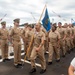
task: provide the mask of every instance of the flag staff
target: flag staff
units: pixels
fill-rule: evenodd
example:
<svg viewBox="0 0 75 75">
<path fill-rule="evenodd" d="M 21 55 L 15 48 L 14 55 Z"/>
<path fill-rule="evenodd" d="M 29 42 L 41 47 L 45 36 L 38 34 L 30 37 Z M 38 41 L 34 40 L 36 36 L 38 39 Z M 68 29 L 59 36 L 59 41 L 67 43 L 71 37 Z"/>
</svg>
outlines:
<svg viewBox="0 0 75 75">
<path fill-rule="evenodd" d="M 36 20 L 31 11 L 30 13 L 36 23 Z"/>
<path fill-rule="evenodd" d="M 63 18 L 55 12 L 53 10 L 52 12 L 58 16 L 58 17 L 63 19 L 65 21 L 67 20 Z"/>
<path fill-rule="evenodd" d="M 52 25 L 54 22 L 54 18 L 52 18 Z"/>
<path fill-rule="evenodd" d="M 44 11 L 47 6 L 47 4 L 45 4 L 45 5 L 42 12 L 38 22 L 40 22 L 41 19 Z"/>
<path fill-rule="evenodd" d="M 5 14 L 0 20 L 1 22 L 3 19 L 7 14 Z"/>
<path fill-rule="evenodd" d="M 71 23 L 74 22 L 75 22 L 73 18 L 71 18 Z"/>
</svg>

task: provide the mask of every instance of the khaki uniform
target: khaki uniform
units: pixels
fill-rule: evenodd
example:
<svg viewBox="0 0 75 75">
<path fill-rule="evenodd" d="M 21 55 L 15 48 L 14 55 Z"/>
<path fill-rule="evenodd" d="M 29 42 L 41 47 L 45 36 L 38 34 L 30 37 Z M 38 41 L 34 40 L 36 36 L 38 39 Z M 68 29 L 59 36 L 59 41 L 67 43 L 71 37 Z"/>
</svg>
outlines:
<svg viewBox="0 0 75 75">
<path fill-rule="evenodd" d="M 22 33 L 22 37 L 24 44 L 24 49 L 25 53 L 28 51 L 26 51 L 28 47 L 28 43 L 26 41 L 26 37 L 25 36 L 26 34 L 29 30 L 25 28 L 24 28 Z"/>
<path fill-rule="evenodd" d="M 26 48 L 25 37 L 25 32 L 26 34 L 25 27 L 22 31 L 21 37 L 22 37 L 24 45 L 24 50 L 26 54 Z"/>
<path fill-rule="evenodd" d="M 45 52 L 48 51 L 48 33 L 43 27 L 42 31 L 44 32 L 46 39 L 45 40 L 44 47 L 45 51 L 44 49 Z"/>
<path fill-rule="evenodd" d="M 2 57 L 3 59 L 7 59 L 8 57 L 8 37 L 9 33 L 7 29 L 2 29 L 1 27 L 0 31 L 0 35 L 1 43 L 1 47 Z"/>
<path fill-rule="evenodd" d="M 46 69 L 46 63 L 44 55 L 44 44 L 38 52 L 36 52 L 36 48 L 39 47 L 40 43 L 41 43 L 41 39 L 45 40 L 45 36 L 43 32 L 41 31 L 39 32 L 34 32 L 34 36 L 33 47 L 30 58 L 31 58 L 31 64 L 32 68 L 35 68 L 36 67 L 35 63 L 35 59 L 37 56 L 37 54 L 39 58 L 41 63 L 41 67 L 42 69 Z"/>
<path fill-rule="evenodd" d="M 71 40 L 71 49 L 75 48 L 74 47 L 74 41 L 73 43 L 74 37 L 74 29 L 75 28 L 71 27 L 71 38 L 70 36 Z"/>
<path fill-rule="evenodd" d="M 16 27 L 14 27 L 11 31 L 10 36 L 12 37 L 13 41 L 14 53 L 14 64 L 18 64 L 21 63 L 21 40 L 20 42 L 21 37 L 21 33 L 20 28 Z"/>
<path fill-rule="evenodd" d="M 33 33 L 32 29 L 31 31 L 27 31 L 25 35 L 26 40 L 27 38 L 26 45 L 27 43 L 27 48 L 28 48 L 31 41 L 31 38 L 33 34 Z M 28 55 L 27 56 L 30 61 L 30 57 L 33 45 L 32 45 L 30 50 L 28 51 Z"/>
<path fill-rule="evenodd" d="M 57 30 L 59 33 L 61 38 L 60 39 L 60 48 L 62 51 L 62 55 L 65 55 L 66 51 L 65 44 L 66 46 L 64 37 L 66 34 L 66 32 L 64 28 L 59 28 L 58 26 Z M 64 40 L 63 41 L 63 39 L 64 39 Z"/>
<path fill-rule="evenodd" d="M 53 56 L 54 51 L 55 52 L 55 56 L 56 60 L 59 60 L 60 58 L 60 51 L 58 43 L 58 39 L 60 39 L 60 36 L 58 32 L 56 31 L 54 32 L 50 31 L 49 34 L 49 40 L 50 38 L 49 47 L 49 55 L 48 62 L 52 62 Z M 58 46 L 58 47 L 57 48 L 57 46 Z"/>
<path fill-rule="evenodd" d="M 74 33 L 74 39 L 73 37 L 74 46 L 75 48 L 75 25 L 73 29 Z"/>
<path fill-rule="evenodd" d="M 70 51 L 71 47 L 71 40 L 70 36 L 72 33 L 71 29 L 70 28 L 66 28 L 66 34 L 67 32 L 66 37 L 66 50 L 69 51 Z"/>
</svg>

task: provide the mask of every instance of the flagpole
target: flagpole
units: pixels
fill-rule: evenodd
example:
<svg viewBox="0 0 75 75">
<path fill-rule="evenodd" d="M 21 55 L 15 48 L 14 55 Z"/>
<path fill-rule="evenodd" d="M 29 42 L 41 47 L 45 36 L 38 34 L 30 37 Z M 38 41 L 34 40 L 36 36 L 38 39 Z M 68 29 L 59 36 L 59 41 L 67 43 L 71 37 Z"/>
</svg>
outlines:
<svg viewBox="0 0 75 75">
<path fill-rule="evenodd" d="M 72 23 L 72 17 L 71 19 L 71 25 Z"/>
<path fill-rule="evenodd" d="M 52 25 L 54 22 L 54 18 L 52 18 Z"/>
<path fill-rule="evenodd" d="M 44 11 L 47 6 L 47 4 L 45 4 L 45 5 L 42 12 L 38 22 L 40 22 L 41 19 Z"/>
<path fill-rule="evenodd" d="M 36 20 L 31 11 L 30 13 L 36 23 Z"/>
<path fill-rule="evenodd" d="M 27 57 L 31 47 L 34 37 L 34 35 L 32 35 L 31 39 L 31 43 L 30 41 L 29 46 L 26 51 L 27 51 L 25 56 L 24 57 L 23 66 L 26 59 L 26 57 Z"/>
<path fill-rule="evenodd" d="M 67 20 L 61 17 L 61 16 L 56 13 L 57 12 L 51 11 L 58 16 L 60 18 L 62 18 L 62 20 L 66 21 Z"/>
<path fill-rule="evenodd" d="M 5 14 L 0 20 L 1 22 L 3 19 L 7 14 Z"/>
</svg>

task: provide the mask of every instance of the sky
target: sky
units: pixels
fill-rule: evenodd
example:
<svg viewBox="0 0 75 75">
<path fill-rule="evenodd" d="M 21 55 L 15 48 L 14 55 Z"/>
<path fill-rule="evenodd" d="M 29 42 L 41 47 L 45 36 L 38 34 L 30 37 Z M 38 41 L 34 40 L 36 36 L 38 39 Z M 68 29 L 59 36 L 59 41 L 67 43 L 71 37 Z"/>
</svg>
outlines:
<svg viewBox="0 0 75 75">
<path fill-rule="evenodd" d="M 43 9 L 46 3 L 47 5 L 47 7 L 49 15 L 50 21 L 54 23 L 57 22 L 55 23 L 59 22 L 66 23 L 71 23 L 71 19 L 72 17 L 75 21 L 75 0 L 0 0 L 0 19 L 3 18 L 2 22 L 3 21 L 6 21 L 7 23 L 8 28 L 9 26 L 13 26 L 13 20 L 16 18 L 20 18 L 20 24 L 27 23 L 25 22 L 32 23 L 38 22 L 39 19 L 41 14 L 42 14 Z M 45 10 L 43 13 L 43 15 L 40 21 L 40 23 L 43 18 Z M 61 18 L 57 16 L 58 15 L 62 16 L 61 17 Z M 4 16 L 6 13 L 7 15 L 4 17 Z"/>
</svg>

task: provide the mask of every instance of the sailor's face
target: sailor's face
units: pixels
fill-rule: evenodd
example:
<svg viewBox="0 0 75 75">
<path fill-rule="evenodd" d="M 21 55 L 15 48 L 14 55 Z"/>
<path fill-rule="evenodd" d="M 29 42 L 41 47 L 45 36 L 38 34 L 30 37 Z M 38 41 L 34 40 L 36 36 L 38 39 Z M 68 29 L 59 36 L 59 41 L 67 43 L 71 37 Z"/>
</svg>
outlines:
<svg viewBox="0 0 75 75">
<path fill-rule="evenodd" d="M 69 24 L 69 27 L 72 27 L 72 24 Z"/>
<path fill-rule="evenodd" d="M 36 24 L 35 29 L 39 29 L 40 27 L 40 25 L 38 24 Z"/>
<path fill-rule="evenodd" d="M 32 28 L 30 27 L 27 28 L 30 30 L 32 30 Z"/>
<path fill-rule="evenodd" d="M 53 33 L 56 29 L 53 25 L 52 28 Z"/>
<path fill-rule="evenodd" d="M 6 24 L 3 24 L 2 27 L 5 28 L 6 26 Z"/>
<path fill-rule="evenodd" d="M 58 23 L 58 27 L 61 27 L 61 25 L 62 24 Z"/>
<path fill-rule="evenodd" d="M 14 22 L 14 25 L 19 26 L 19 22 Z"/>
</svg>

